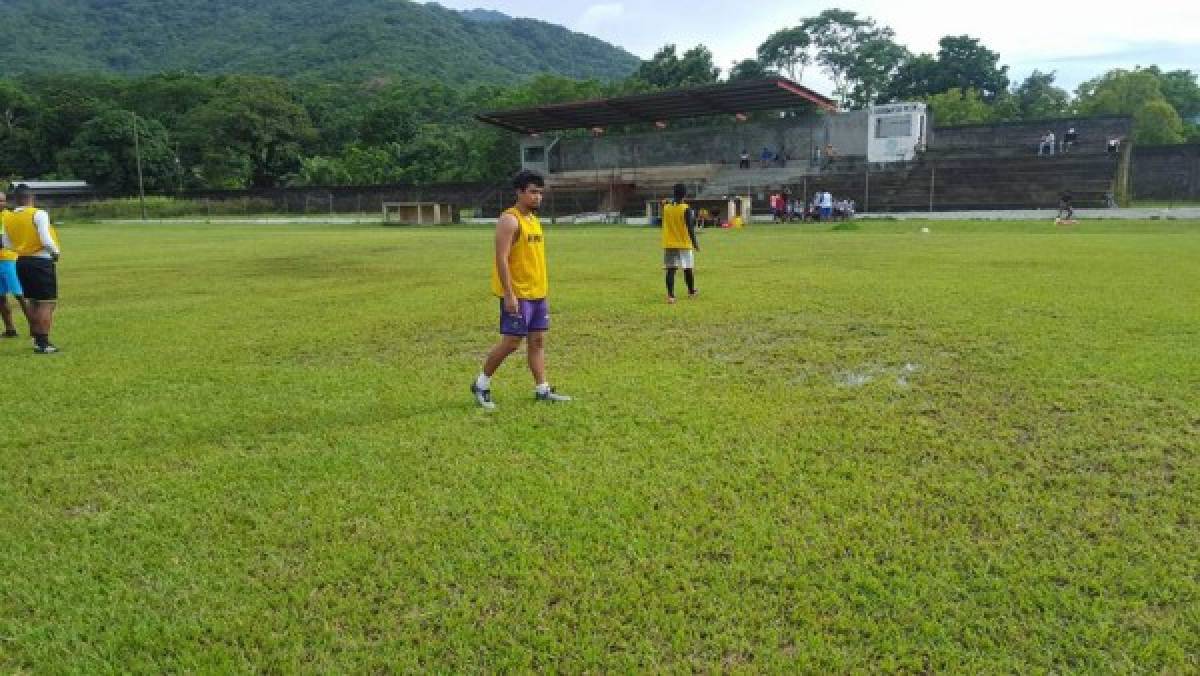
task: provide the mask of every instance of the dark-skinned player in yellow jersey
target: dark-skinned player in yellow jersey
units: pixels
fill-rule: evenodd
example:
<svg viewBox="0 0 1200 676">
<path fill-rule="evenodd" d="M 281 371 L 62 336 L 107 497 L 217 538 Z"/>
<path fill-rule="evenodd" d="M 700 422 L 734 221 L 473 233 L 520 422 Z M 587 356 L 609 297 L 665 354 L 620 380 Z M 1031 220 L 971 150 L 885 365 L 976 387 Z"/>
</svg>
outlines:
<svg viewBox="0 0 1200 676">
<path fill-rule="evenodd" d="M 695 216 L 689 205 L 685 202 L 687 191 L 683 184 L 675 184 L 674 189 L 674 200 L 663 207 L 662 226 L 662 245 L 664 252 L 664 267 L 666 271 L 667 303 L 672 304 L 676 303 L 675 290 L 676 271 L 682 267 L 690 298 L 695 298 L 698 294 L 694 274 L 694 253 L 699 250 L 695 229 Z"/>
</svg>

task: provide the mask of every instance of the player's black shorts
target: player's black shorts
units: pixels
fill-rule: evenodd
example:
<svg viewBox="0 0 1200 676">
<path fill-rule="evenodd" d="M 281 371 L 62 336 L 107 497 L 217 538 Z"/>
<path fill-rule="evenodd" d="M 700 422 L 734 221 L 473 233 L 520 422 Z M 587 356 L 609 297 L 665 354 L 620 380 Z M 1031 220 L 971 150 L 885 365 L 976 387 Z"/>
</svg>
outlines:
<svg viewBox="0 0 1200 676">
<path fill-rule="evenodd" d="M 49 301 L 56 300 L 58 296 L 56 266 L 54 260 L 38 257 L 20 257 L 17 262 L 17 274 L 27 299 L 38 301 Z"/>
</svg>

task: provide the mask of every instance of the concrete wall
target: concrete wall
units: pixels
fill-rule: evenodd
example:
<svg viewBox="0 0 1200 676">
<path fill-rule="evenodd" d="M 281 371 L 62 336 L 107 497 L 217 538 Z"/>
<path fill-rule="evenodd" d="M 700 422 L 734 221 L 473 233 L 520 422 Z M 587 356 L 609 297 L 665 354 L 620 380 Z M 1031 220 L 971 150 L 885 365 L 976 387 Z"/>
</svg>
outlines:
<svg viewBox="0 0 1200 676">
<path fill-rule="evenodd" d="M 1200 200 L 1200 144 L 1163 146 L 1135 146 L 1133 150 L 1131 175 L 1133 199 L 1174 200 Z"/>
<path fill-rule="evenodd" d="M 503 183 L 443 183 L 418 186 L 401 184 L 371 186 L 305 187 L 187 192 L 179 196 L 185 199 L 217 201 L 247 199 L 270 201 L 278 211 L 288 213 L 328 213 L 381 212 L 382 202 L 435 202 L 452 205 L 456 208 L 482 208 L 486 211 L 499 211 L 511 203 L 512 191 Z"/>
<path fill-rule="evenodd" d="M 551 172 L 654 166 L 705 164 L 736 164 L 743 148 L 748 151 L 756 164 L 764 146 L 775 152 L 781 149 L 794 161 L 808 161 L 818 149 L 831 142 L 843 156 L 866 156 L 868 114 L 865 110 L 831 115 L 822 115 L 703 127 L 597 137 L 563 138 L 550 154 Z"/>
<path fill-rule="evenodd" d="M 930 149 L 1028 146 L 1035 152 L 1039 141 L 1046 131 L 1053 131 L 1058 141 L 1062 141 L 1067 129 L 1074 126 L 1079 136 L 1079 147 L 1102 152 L 1109 138 L 1129 139 L 1132 132 L 1132 120 L 1128 117 L 1104 116 L 1102 117 L 1025 121 L 1020 122 L 942 127 L 935 127 L 931 134 Z"/>
</svg>

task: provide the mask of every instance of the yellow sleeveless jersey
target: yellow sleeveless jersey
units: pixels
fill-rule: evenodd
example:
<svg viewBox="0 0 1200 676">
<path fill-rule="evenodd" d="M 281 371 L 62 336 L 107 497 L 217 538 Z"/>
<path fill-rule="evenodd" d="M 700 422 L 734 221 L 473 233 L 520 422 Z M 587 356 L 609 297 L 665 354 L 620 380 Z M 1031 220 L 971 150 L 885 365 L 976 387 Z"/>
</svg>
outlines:
<svg viewBox="0 0 1200 676">
<path fill-rule="evenodd" d="M 9 249 L 0 247 L 0 261 L 15 261 L 19 256 L 16 252 Z M 7 223 L 7 219 L 9 214 L 13 212 L 5 208 L 0 214 L 0 227 Z"/>
<path fill-rule="evenodd" d="M 514 207 L 503 212 L 517 217 L 519 230 L 508 257 L 510 275 L 514 294 L 520 300 L 538 300 L 548 297 L 548 273 L 546 264 L 543 232 L 538 218 L 534 214 L 523 215 Z M 503 297 L 504 291 L 497 266 L 493 260 L 492 283 L 492 291 L 498 297 Z"/>
<path fill-rule="evenodd" d="M 662 248 L 667 249 L 681 249 L 692 250 L 693 246 L 686 225 L 686 214 L 690 206 L 686 203 L 669 203 L 663 207 L 662 226 Z"/>
<path fill-rule="evenodd" d="M 5 211 L 2 216 L 3 229 L 12 246 L 12 252 L 19 256 L 32 256 L 42 251 L 44 247 L 38 234 L 34 219 L 39 210 L 35 208 L 25 208 L 15 211 Z M 60 243 L 55 229 L 51 225 L 50 234 L 56 246 Z"/>
</svg>

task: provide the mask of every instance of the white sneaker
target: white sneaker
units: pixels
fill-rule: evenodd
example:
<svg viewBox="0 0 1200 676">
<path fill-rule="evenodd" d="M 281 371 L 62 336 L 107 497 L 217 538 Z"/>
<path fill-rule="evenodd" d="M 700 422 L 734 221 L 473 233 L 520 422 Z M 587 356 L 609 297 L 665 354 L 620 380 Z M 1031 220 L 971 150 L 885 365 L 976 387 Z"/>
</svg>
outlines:
<svg viewBox="0 0 1200 676">
<path fill-rule="evenodd" d="M 492 401 L 490 389 L 482 389 L 472 382 L 471 391 L 474 396 L 477 405 L 486 410 L 491 411 L 496 409 L 496 404 Z"/>
<path fill-rule="evenodd" d="M 555 402 L 568 402 L 574 400 L 570 396 L 559 394 L 555 392 L 554 388 L 550 388 L 545 391 L 535 391 L 535 396 L 538 401 Z"/>
</svg>

